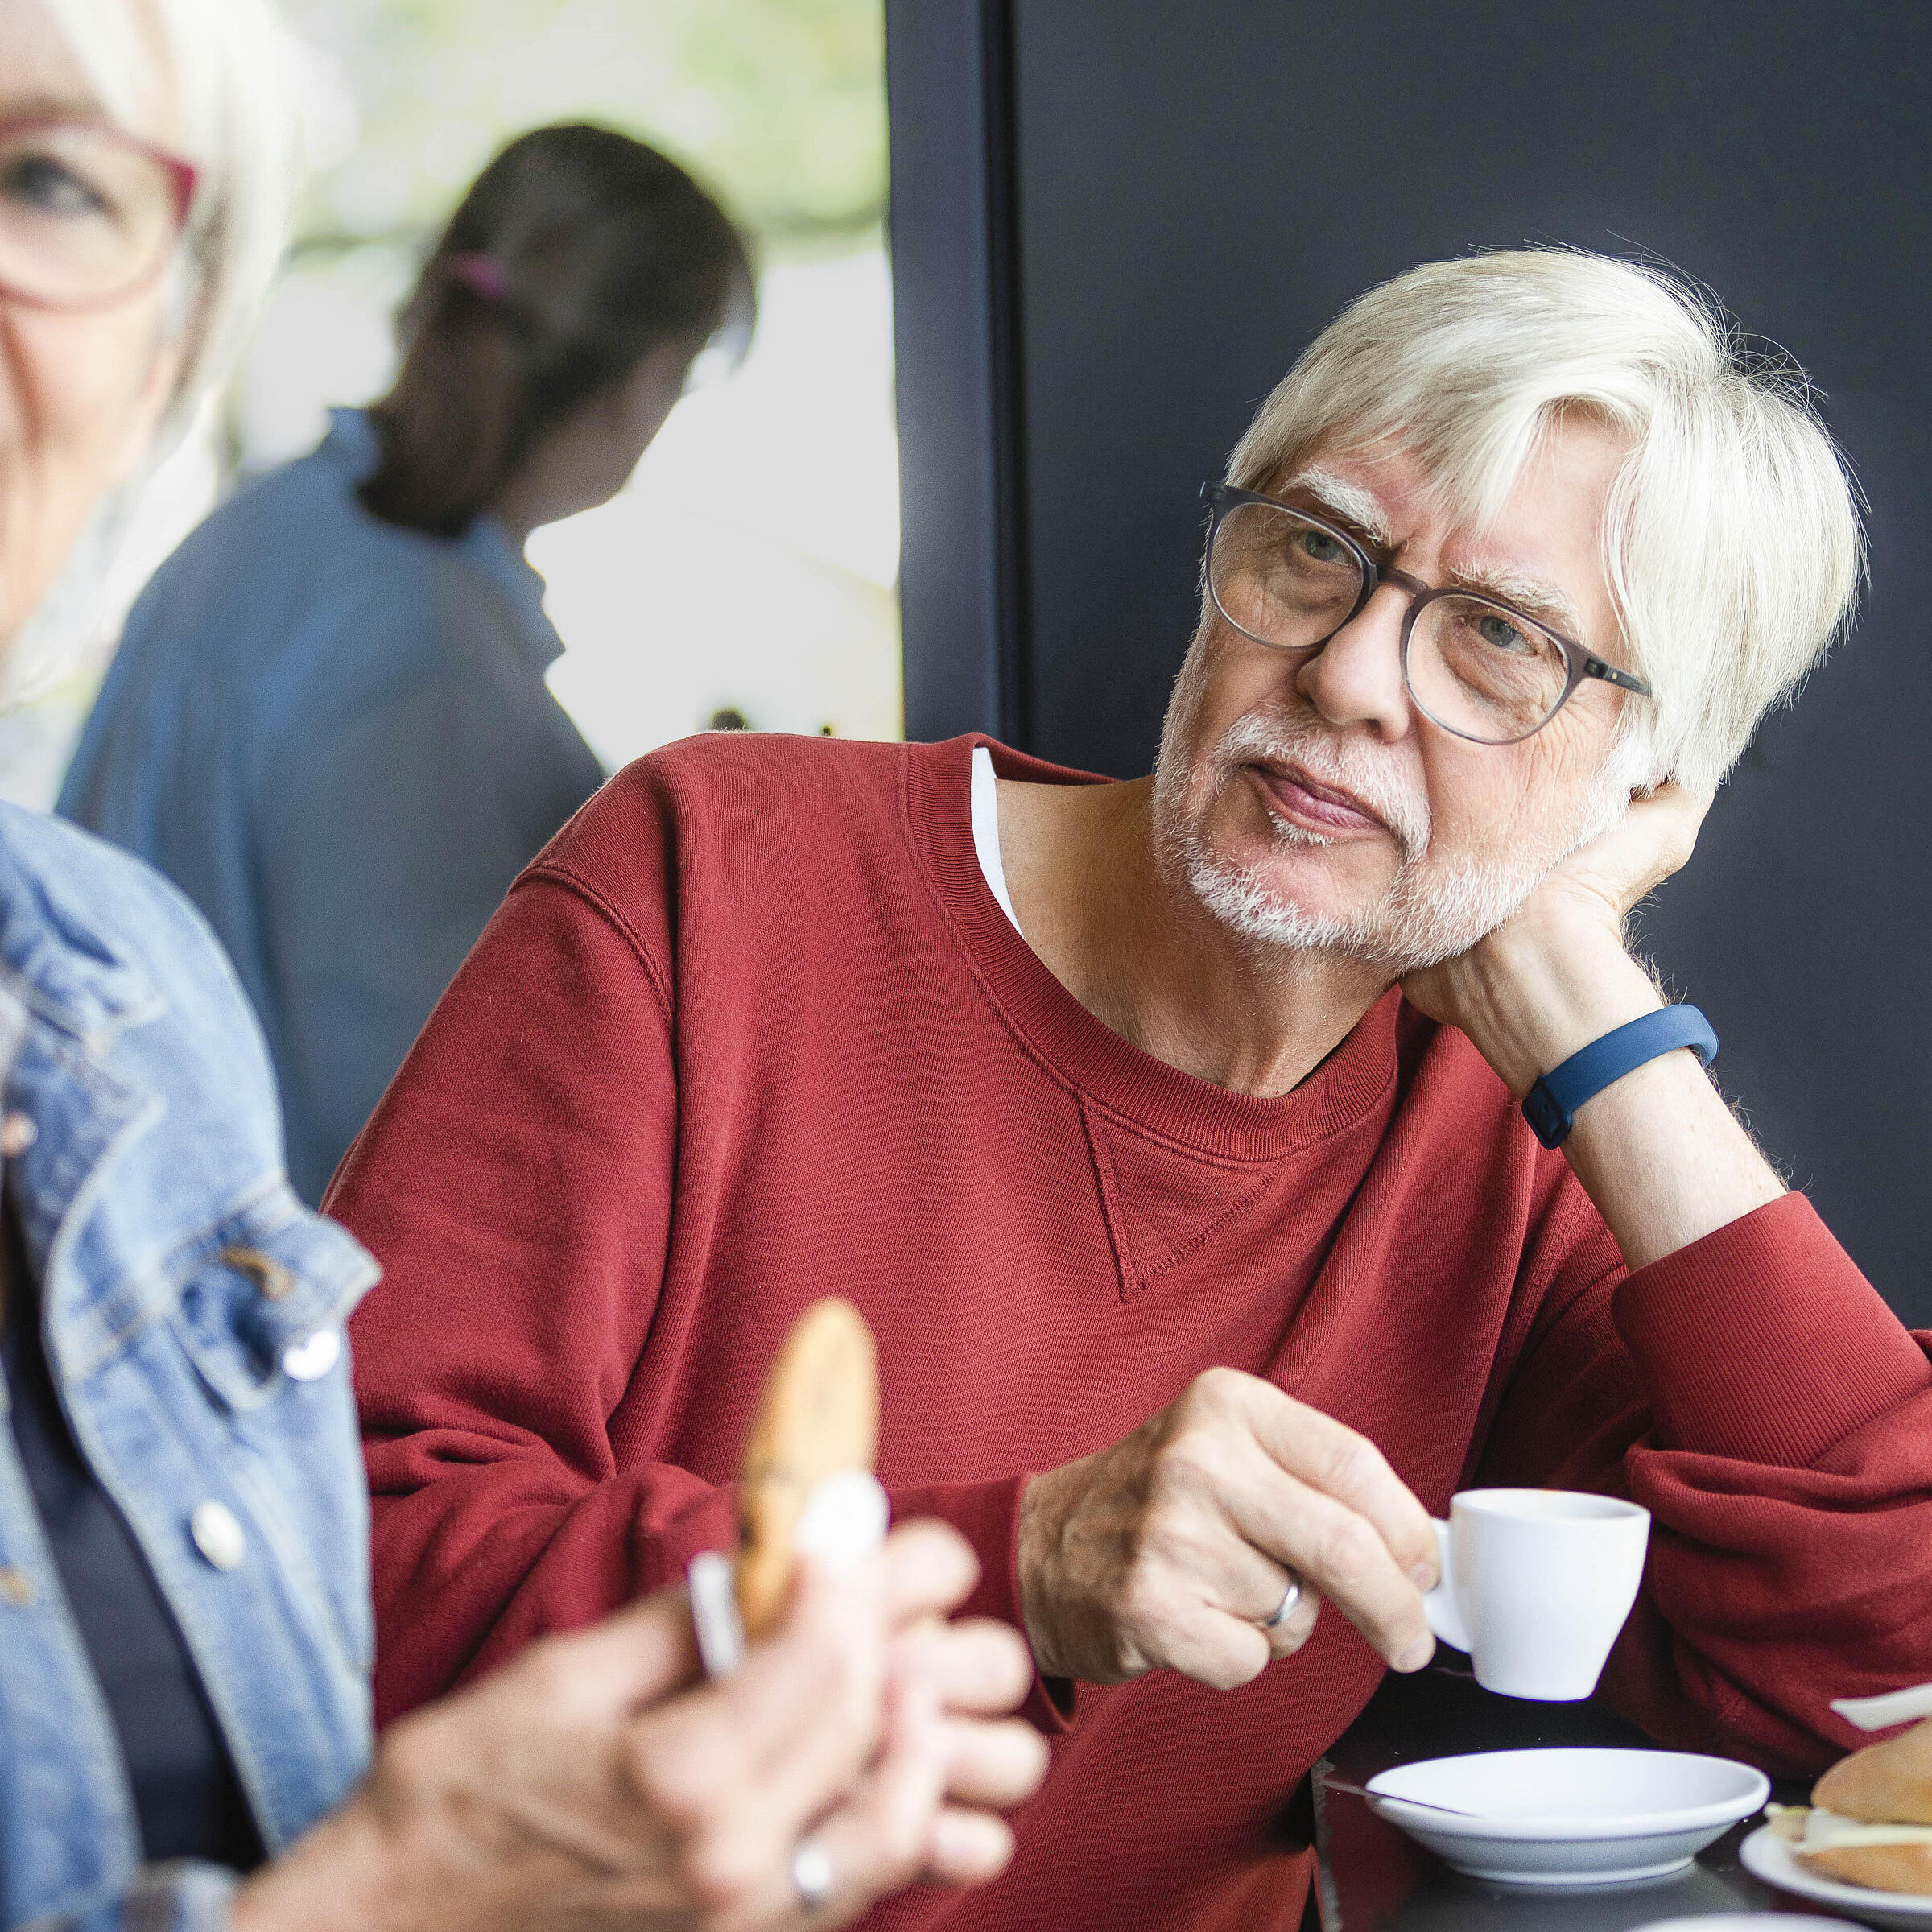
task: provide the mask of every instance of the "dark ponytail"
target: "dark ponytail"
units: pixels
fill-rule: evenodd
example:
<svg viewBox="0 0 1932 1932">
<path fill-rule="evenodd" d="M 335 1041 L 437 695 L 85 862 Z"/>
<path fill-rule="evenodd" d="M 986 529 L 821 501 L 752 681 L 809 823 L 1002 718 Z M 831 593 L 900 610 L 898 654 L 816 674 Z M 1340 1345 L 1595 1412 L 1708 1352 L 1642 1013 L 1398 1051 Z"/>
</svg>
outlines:
<svg viewBox="0 0 1932 1932">
<path fill-rule="evenodd" d="M 748 334 L 753 312 L 753 277 L 744 243 L 718 205 L 675 164 L 644 144 L 605 129 L 579 124 L 540 128 L 512 142 L 477 177 L 431 254 L 401 319 L 403 362 L 390 393 L 372 408 L 382 455 L 358 493 L 368 510 L 385 521 L 448 537 L 460 535 L 507 483 L 543 437 L 667 344 L 696 351 L 725 328 Z"/>
</svg>

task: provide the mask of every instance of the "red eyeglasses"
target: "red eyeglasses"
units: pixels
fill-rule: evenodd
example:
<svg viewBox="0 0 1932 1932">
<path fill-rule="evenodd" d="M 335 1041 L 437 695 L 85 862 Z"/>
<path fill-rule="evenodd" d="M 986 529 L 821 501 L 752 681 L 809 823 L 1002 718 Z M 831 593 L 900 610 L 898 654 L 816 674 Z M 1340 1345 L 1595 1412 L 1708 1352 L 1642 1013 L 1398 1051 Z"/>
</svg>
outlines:
<svg viewBox="0 0 1932 1932">
<path fill-rule="evenodd" d="M 198 177 L 193 166 L 155 146 L 110 126 L 85 120 L 46 118 L 0 122 L 0 294 L 39 307 L 75 311 L 106 306 L 138 291 L 163 272 L 185 223 Z"/>
</svg>

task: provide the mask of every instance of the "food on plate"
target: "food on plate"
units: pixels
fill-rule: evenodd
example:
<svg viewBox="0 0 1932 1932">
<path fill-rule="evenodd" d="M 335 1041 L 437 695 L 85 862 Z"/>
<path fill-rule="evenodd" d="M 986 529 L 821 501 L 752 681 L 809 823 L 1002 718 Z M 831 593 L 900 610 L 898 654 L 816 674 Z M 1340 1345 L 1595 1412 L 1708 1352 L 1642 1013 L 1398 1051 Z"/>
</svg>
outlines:
<svg viewBox="0 0 1932 1932">
<path fill-rule="evenodd" d="M 736 1596 L 746 1633 L 754 1638 L 769 1627 L 786 1602 L 807 1505 L 828 1479 L 873 1469 L 877 1447 L 879 1403 L 876 1348 L 865 1320 L 849 1301 L 832 1297 L 818 1302 L 799 1318 L 770 1370 L 742 1463 L 740 1492 L 740 1546 L 736 1571 Z"/>
<path fill-rule="evenodd" d="M 1826 1772 L 1814 1785 L 1811 1807 L 1772 1808 L 1773 1829 L 1802 1864 L 1820 1876 L 1893 1893 L 1932 1895 L 1932 1719 L 1897 1736 L 1856 1751 Z"/>
</svg>

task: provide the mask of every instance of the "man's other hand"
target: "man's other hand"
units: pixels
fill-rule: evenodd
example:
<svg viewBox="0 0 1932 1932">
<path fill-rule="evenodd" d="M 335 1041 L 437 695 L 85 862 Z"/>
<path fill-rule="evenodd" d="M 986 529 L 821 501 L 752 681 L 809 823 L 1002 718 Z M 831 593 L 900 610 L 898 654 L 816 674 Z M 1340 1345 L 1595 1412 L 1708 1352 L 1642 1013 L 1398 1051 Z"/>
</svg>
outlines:
<svg viewBox="0 0 1932 1932">
<path fill-rule="evenodd" d="M 1395 1669 L 1418 1670 L 1434 1650 L 1421 1600 L 1438 1575 L 1435 1538 L 1426 1513 L 1368 1439 L 1251 1374 L 1218 1368 L 1201 1374 L 1175 1402 L 1117 1445 L 1032 1480 L 1024 1496 L 1018 1542 L 1023 1616 L 1040 1672 L 1110 1684 L 1164 1666 L 1220 1689 L 1241 1685 L 1307 1641 L 1326 1597 Z M 1299 1602 L 1277 1626 L 1265 1627 L 1286 1597 L 1291 1576 L 1302 1584 Z"/>
<path fill-rule="evenodd" d="M 1625 921 L 1635 906 L 1688 861 L 1713 796 L 1671 782 L 1635 800 L 1613 827 L 1556 865 L 1510 919 L 1456 958 L 1410 974 L 1402 982 L 1406 999 L 1434 1019 L 1462 1028 L 1519 1100 L 1538 1078 L 1596 1038 L 1663 1004 L 1649 976 L 1625 951 Z"/>
</svg>

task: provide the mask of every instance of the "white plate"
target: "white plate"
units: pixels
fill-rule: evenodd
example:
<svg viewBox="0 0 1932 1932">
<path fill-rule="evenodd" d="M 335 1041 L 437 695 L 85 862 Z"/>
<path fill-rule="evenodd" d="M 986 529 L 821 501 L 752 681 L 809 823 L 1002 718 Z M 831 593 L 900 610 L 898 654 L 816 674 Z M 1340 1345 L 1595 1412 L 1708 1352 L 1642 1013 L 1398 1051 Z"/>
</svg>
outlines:
<svg viewBox="0 0 1932 1932">
<path fill-rule="evenodd" d="M 1913 1928 L 1922 1932 L 1932 1926 L 1932 1897 L 1890 1893 L 1845 1883 L 1815 1874 L 1800 1864 L 1768 1824 L 1745 1838 L 1740 1847 L 1740 1859 L 1748 1871 L 1765 1883 L 1813 1902 L 1823 1904 L 1871 1925 L 1890 1928 Z"/>
<path fill-rule="evenodd" d="M 1827 1918 L 1809 1914 L 1796 1915 L 1781 1913 L 1740 1912 L 1680 1916 L 1646 1923 L 1630 1929 L 1630 1932 L 1856 1932 L 1850 1922 L 1836 1917 Z M 1766 1916 L 1777 1916 L 1781 1922 L 1777 1927 L 1767 1929 L 1764 1922 Z"/>
<path fill-rule="evenodd" d="M 1752 1767 L 1722 1758 L 1643 1749 L 1555 1748 L 1486 1752 L 1432 1760 L 1384 1771 L 1368 1781 L 1371 1807 L 1463 1873 L 1492 1880 L 1551 1885 L 1611 1883 L 1654 1876 L 1679 1870 L 1737 1820 L 1761 1809 L 1769 1792 L 1769 1780 Z M 1465 1818 L 1402 1802 L 1406 1797 L 1474 1814 Z"/>
</svg>

